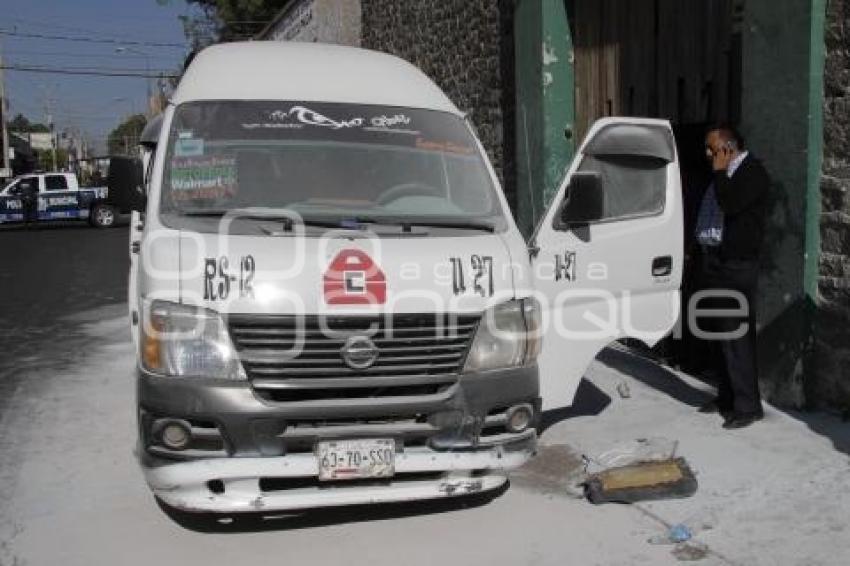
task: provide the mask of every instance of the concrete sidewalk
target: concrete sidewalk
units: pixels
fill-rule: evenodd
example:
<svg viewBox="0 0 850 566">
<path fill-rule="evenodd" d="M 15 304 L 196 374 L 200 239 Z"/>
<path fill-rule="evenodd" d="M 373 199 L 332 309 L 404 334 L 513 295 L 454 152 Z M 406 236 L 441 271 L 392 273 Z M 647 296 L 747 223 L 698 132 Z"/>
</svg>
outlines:
<svg viewBox="0 0 850 566">
<path fill-rule="evenodd" d="M 707 545 L 716 559 L 738 564 L 847 564 L 850 553 L 850 458 L 845 451 L 850 439 L 850 424 L 825 414 L 788 414 L 765 404 L 765 419 L 745 429 L 730 431 L 721 428 L 721 416 L 698 414 L 697 407 L 713 397 L 713 389 L 700 381 L 623 350 L 609 348 L 591 368 L 576 407 L 597 415 L 580 416 L 559 422 L 547 430 L 541 439 L 546 446 L 568 445 L 574 453 L 598 455 L 623 442 L 641 438 L 665 438 L 678 442 L 677 454 L 686 458 L 699 479 L 699 491 L 689 499 L 640 503 L 631 506 L 671 525 L 691 519 L 713 523 L 713 528 L 698 534 L 696 539 Z M 624 383 L 631 397 L 622 399 L 617 387 Z"/>
<path fill-rule="evenodd" d="M 205 530 L 175 523 L 154 504 L 132 454 L 135 436 L 133 357 L 122 307 L 88 313 L 69 324 L 82 324 L 88 345 L 62 369 L 22 366 L 20 383 L 9 400 L 0 428 L 0 565 L 183 564 L 222 564 L 339 563 L 380 565 L 453 564 L 678 564 L 682 547 L 651 545 L 646 540 L 688 517 L 712 517 L 713 528 L 695 537 L 708 548 L 700 564 L 846 564 L 850 551 L 850 460 L 827 439 L 792 417 L 768 407 L 766 419 L 750 428 L 731 432 L 721 429 L 719 417 L 696 414 L 694 406 L 709 396 L 704 385 L 630 354 L 609 349 L 590 371 L 573 409 L 552 416 L 541 441 L 541 454 L 514 477 L 511 488 L 487 504 L 462 500 L 329 510 L 272 518 L 257 517 Z M 687 458 L 698 475 L 700 490 L 691 499 L 627 505 L 592 505 L 571 495 L 572 484 L 581 470 L 581 454 L 599 454 L 620 443 L 647 437 L 664 437 L 678 441 L 678 453 Z M 848 426 L 823 416 L 818 419 L 818 430 Z M 631 396 L 624 399 L 616 391 L 620 383 L 627 383 Z"/>
</svg>

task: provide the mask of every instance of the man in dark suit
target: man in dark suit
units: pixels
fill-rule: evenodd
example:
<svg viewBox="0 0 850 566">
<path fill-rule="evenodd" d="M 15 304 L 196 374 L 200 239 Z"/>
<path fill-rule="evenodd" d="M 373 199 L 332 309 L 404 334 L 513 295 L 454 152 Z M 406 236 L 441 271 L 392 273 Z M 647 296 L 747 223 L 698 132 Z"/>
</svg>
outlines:
<svg viewBox="0 0 850 566">
<path fill-rule="evenodd" d="M 20 181 L 20 191 L 25 223 L 28 226 L 38 221 L 38 178 L 29 177 Z"/>
<path fill-rule="evenodd" d="M 702 200 L 697 220 L 696 237 L 700 252 L 699 290 L 712 293 L 697 304 L 700 309 L 716 309 L 724 311 L 711 314 L 708 339 L 719 345 L 720 355 L 714 356 L 718 381 L 718 398 L 700 408 L 700 412 L 720 412 L 724 418 L 724 428 L 733 429 L 748 426 L 763 417 L 758 381 L 756 354 L 755 299 L 770 180 L 764 166 L 746 151 L 741 137 L 732 127 L 721 126 L 710 129 L 705 138 L 706 157 L 712 162 L 713 180 Z"/>
</svg>

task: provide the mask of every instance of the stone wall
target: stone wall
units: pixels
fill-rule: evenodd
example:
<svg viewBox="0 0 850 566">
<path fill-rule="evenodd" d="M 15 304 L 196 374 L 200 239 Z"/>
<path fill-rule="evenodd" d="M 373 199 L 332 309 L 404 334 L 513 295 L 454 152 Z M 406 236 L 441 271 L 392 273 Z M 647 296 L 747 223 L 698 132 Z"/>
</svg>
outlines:
<svg viewBox="0 0 850 566">
<path fill-rule="evenodd" d="M 394 54 L 416 64 L 443 89 L 460 110 L 471 112 L 471 118 L 502 182 L 511 205 L 515 202 L 513 50 L 512 29 L 513 0 L 361 0 L 362 46 Z"/>
<path fill-rule="evenodd" d="M 824 164 L 821 184 L 822 196 L 820 275 L 819 284 L 819 298 L 815 320 L 814 359 L 810 366 L 814 378 L 810 398 L 850 410 L 850 0 L 829 0 L 827 9 L 824 120 Z"/>
<path fill-rule="evenodd" d="M 261 33 L 260 37 L 266 40 L 316 42 L 359 46 L 361 36 L 360 21 L 361 11 L 360 0 L 294 0 L 288 4 L 271 25 Z"/>
</svg>

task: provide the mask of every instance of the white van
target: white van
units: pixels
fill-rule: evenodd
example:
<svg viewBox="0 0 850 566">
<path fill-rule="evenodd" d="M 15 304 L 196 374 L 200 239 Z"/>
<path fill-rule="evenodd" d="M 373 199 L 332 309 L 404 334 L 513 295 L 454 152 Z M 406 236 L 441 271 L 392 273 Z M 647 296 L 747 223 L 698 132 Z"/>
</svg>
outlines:
<svg viewBox="0 0 850 566">
<path fill-rule="evenodd" d="M 631 335 L 651 345 L 670 331 L 677 319 L 682 261 L 682 210 L 677 153 L 667 121 L 615 117 L 595 123 L 530 243 L 520 235 L 487 155 L 463 113 L 417 68 L 398 58 L 366 50 L 317 44 L 250 42 L 214 46 L 201 52 L 190 65 L 163 116 L 160 134 L 147 133 L 149 156 L 146 211 L 134 219 L 131 234 L 130 312 L 138 351 L 138 455 L 151 489 L 164 503 L 182 510 L 224 512 L 291 509 L 445 497 L 491 490 L 534 454 L 541 411 L 569 406 L 588 363 L 611 341 Z"/>
</svg>

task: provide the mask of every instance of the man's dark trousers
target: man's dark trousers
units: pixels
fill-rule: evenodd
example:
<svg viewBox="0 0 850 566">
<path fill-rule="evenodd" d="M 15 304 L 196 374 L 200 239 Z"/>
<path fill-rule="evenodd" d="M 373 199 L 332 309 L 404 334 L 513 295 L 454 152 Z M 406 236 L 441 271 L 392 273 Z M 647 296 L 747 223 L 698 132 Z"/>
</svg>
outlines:
<svg viewBox="0 0 850 566">
<path fill-rule="evenodd" d="M 38 218 L 38 209 L 37 200 L 33 199 L 24 199 L 23 203 L 24 213 L 24 218 L 26 223 L 28 224 L 37 222 Z"/>
<path fill-rule="evenodd" d="M 718 406 L 723 411 L 746 415 L 760 415 L 762 411 L 758 382 L 756 346 L 755 301 L 759 265 L 757 260 L 745 259 L 722 259 L 718 253 L 706 247 L 702 254 L 699 290 L 725 291 L 737 291 L 746 299 L 746 303 L 734 298 L 706 298 L 697 304 L 700 309 L 716 309 L 740 311 L 744 307 L 749 312 L 747 316 L 718 313 L 714 316 L 698 321 L 700 329 L 711 332 L 741 335 L 734 338 L 724 338 L 716 341 L 714 360 L 718 376 Z M 747 333 L 741 333 L 742 325 L 746 325 Z"/>
</svg>

